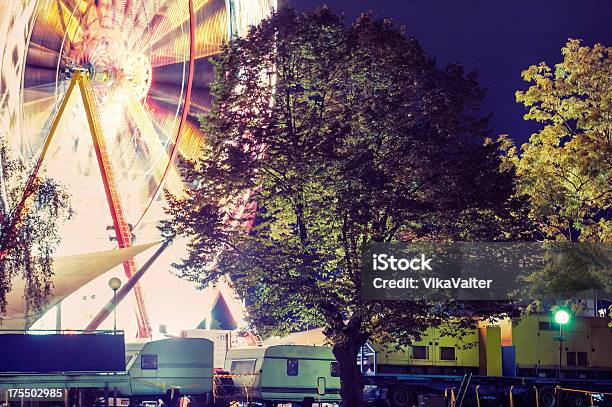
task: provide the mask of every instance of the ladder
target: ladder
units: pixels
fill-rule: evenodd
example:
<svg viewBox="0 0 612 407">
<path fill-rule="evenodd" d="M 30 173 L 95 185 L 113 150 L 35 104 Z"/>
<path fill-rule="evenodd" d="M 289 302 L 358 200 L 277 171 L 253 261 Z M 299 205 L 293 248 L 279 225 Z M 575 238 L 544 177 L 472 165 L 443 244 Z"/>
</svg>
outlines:
<svg viewBox="0 0 612 407">
<path fill-rule="evenodd" d="M 458 391 L 457 393 L 456 404 L 457 407 L 461 407 L 468 389 L 472 377 L 472 373 L 466 373 L 464 375 Z"/>
</svg>

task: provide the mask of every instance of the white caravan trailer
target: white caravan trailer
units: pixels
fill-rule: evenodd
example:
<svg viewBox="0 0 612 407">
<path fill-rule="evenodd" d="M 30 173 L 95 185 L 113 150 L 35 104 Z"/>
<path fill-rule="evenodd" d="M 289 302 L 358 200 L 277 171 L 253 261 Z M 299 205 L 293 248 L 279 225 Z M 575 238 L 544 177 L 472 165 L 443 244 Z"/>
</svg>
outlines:
<svg viewBox="0 0 612 407">
<path fill-rule="evenodd" d="M 155 396 L 153 400 L 165 395 L 168 390 L 173 391 L 177 390 L 182 394 L 198 395 L 202 399 L 207 399 L 212 391 L 213 357 L 213 342 L 207 339 L 199 338 L 170 338 L 165 339 L 126 345 L 126 353 L 127 361 L 126 370 L 130 376 L 127 384 L 119 389 L 119 394 L 136 399 L 148 400 Z"/>
<path fill-rule="evenodd" d="M 234 386 L 231 397 L 232 400 L 261 402 L 267 405 L 292 402 L 307 405 L 311 403 L 339 403 L 341 399 L 339 394 L 340 384 L 338 365 L 330 347 L 294 345 L 276 345 L 272 346 L 228 350 L 225 363 L 225 370 L 233 376 Z"/>
</svg>

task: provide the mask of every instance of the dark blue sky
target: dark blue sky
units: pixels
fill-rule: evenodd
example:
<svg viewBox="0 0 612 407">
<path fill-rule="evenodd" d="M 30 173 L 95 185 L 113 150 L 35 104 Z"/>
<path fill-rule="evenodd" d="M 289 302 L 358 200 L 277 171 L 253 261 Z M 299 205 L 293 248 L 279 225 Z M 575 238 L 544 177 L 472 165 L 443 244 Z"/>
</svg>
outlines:
<svg viewBox="0 0 612 407">
<path fill-rule="evenodd" d="M 437 59 L 439 65 L 457 61 L 468 70 L 479 70 L 482 85 L 488 89 L 488 95 L 483 107 L 484 112 L 493 112 L 491 126 L 494 135 L 506 133 L 519 142 L 524 142 L 540 126 L 536 123 L 523 121 L 524 108 L 515 102 L 514 91 L 528 87 L 520 78 L 521 71 L 530 65 L 544 61 L 552 65 L 562 60 L 560 50 L 568 38 L 582 38 L 584 44 L 593 45 L 596 41 L 612 47 L 612 0 L 378 0 L 288 0 L 298 11 L 304 11 L 326 3 L 338 13 L 344 14 L 347 22 L 352 22 L 363 11 L 372 10 L 378 17 L 390 17 L 399 25 L 405 25 L 408 35 L 414 36 L 429 54 Z"/>
</svg>

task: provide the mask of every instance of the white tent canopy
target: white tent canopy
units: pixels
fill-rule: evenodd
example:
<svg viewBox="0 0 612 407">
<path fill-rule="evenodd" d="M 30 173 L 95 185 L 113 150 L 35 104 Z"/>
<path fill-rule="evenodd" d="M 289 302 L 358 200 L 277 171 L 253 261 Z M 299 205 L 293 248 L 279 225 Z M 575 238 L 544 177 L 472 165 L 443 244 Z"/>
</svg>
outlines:
<svg viewBox="0 0 612 407">
<path fill-rule="evenodd" d="M 121 249 L 60 257 L 55 258 L 53 264 L 54 273 L 52 294 L 50 295 L 46 304 L 41 311 L 45 312 L 84 285 L 127 260 L 159 244 L 159 241 Z M 26 306 L 24 295 L 25 281 L 20 278 L 12 281 L 12 289 L 7 295 L 7 314 L 2 316 L 1 329 L 27 329 L 25 316 Z"/>
</svg>

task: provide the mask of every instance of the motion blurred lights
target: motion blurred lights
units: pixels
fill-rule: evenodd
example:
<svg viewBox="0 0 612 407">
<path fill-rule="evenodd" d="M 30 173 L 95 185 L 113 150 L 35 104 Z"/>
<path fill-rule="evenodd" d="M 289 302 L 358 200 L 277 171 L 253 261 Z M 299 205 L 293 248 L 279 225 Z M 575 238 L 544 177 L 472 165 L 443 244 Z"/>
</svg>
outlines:
<svg viewBox="0 0 612 407">
<path fill-rule="evenodd" d="M 554 316 L 555 322 L 559 324 L 560 325 L 564 325 L 568 323 L 570 318 L 570 316 L 569 312 L 563 309 L 562 309 L 555 311 Z"/>
</svg>

